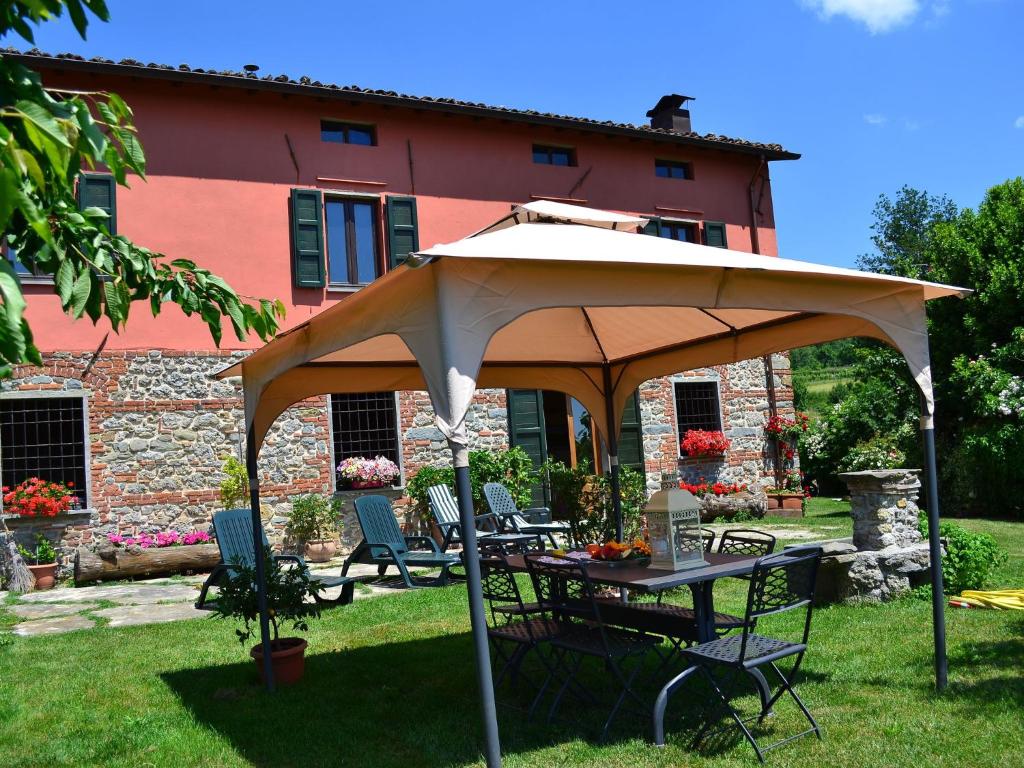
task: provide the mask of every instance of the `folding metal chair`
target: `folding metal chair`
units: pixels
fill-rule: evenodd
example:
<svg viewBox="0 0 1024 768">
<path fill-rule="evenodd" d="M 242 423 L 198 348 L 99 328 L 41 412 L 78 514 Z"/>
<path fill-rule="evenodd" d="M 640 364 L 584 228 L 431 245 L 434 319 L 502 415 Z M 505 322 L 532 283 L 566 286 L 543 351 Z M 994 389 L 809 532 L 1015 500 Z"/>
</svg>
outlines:
<svg viewBox="0 0 1024 768">
<path fill-rule="evenodd" d="M 521 666 L 526 657 L 543 642 L 558 633 L 560 627 L 553 620 L 545 617 L 543 608 L 537 603 L 525 603 L 514 574 L 508 566 L 506 555 L 500 545 L 487 545 L 480 548 L 480 560 L 482 595 L 488 604 L 490 616 L 488 636 L 495 660 L 502 665 L 494 679 L 495 688 L 499 687 L 508 674 L 512 686 L 522 676 L 537 692 L 530 708 L 531 715 L 542 696 L 540 687 L 521 674 Z M 546 659 L 541 655 L 541 660 L 546 664 Z"/>
<path fill-rule="evenodd" d="M 696 670 L 706 677 L 720 702 L 713 715 L 707 718 L 691 744 L 695 750 L 706 737 L 711 727 L 723 712 L 728 713 L 755 750 L 760 761 L 764 763 L 764 752 L 811 733 L 821 738 L 819 726 L 792 686 L 806 651 L 810 629 L 815 586 L 822 550 L 817 546 L 804 546 L 760 558 L 751 575 L 743 628 L 740 634 L 726 636 L 682 651 L 693 663 L 663 687 L 656 700 L 654 712 L 654 735 L 656 745 L 664 746 L 664 714 L 669 698 Z M 789 693 L 811 725 L 809 729 L 762 747 L 746 725 L 752 720 L 763 722 L 783 693 Z M 779 688 L 767 701 L 762 701 L 760 714 L 744 719 L 731 703 L 738 683 L 746 674 L 763 667 L 771 668 L 778 680 Z M 801 608 L 805 613 L 801 639 L 795 642 L 770 637 L 756 632 L 758 621 L 766 617 Z M 788 675 L 782 672 L 776 662 L 785 658 L 794 658 Z"/>
<path fill-rule="evenodd" d="M 586 657 L 601 658 L 605 669 L 610 671 L 621 688 L 602 729 L 602 739 L 606 738 L 614 718 L 628 698 L 643 706 L 643 702 L 631 686 L 643 665 L 644 658 L 661 640 L 643 632 L 609 627 L 602 619 L 602 604 L 595 596 L 595 590 L 585 567 L 574 559 L 529 552 L 524 556 L 537 598 L 546 618 L 553 620 L 557 630 L 544 638 L 553 652 L 550 660 L 549 673 L 538 696 L 542 696 L 557 677 L 561 682 L 547 714 L 549 721 L 553 718 L 566 692 L 570 689 L 588 703 L 595 704 L 599 701 L 576 677 Z"/>
<path fill-rule="evenodd" d="M 745 555 L 757 557 L 761 557 L 773 553 L 776 543 L 776 537 L 764 532 L 752 529 L 730 529 L 723 532 L 720 538 L 717 551 L 720 553 Z"/>
</svg>

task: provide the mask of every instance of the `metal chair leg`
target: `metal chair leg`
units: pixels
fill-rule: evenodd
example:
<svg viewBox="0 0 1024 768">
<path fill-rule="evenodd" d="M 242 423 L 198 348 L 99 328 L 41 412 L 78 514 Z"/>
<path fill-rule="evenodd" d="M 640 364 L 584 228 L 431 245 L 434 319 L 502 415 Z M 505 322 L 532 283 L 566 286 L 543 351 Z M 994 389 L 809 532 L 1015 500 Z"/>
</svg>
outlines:
<svg viewBox="0 0 1024 768">
<path fill-rule="evenodd" d="M 698 665 L 692 665 L 666 683 L 659 692 L 655 701 L 653 717 L 654 739 L 656 746 L 665 747 L 664 726 L 664 717 L 669 698 L 686 680 L 692 674 L 698 670 Z"/>
</svg>

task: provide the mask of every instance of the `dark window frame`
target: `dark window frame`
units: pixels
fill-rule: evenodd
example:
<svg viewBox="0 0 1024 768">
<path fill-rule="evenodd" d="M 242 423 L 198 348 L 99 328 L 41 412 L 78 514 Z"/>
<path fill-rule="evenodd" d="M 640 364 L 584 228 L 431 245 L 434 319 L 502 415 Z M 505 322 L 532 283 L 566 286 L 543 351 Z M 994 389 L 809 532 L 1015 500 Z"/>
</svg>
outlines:
<svg viewBox="0 0 1024 768">
<path fill-rule="evenodd" d="M 691 162 L 664 158 L 655 158 L 655 174 L 657 178 L 662 178 L 680 181 L 685 180 L 693 180 L 694 176 L 693 171 L 693 166 Z"/>
<path fill-rule="evenodd" d="M 578 167 L 576 148 L 572 147 L 546 144 L 533 143 L 532 148 L 532 153 L 533 163 L 536 164 L 558 167 Z M 555 162 L 555 154 L 565 154 L 567 158 L 567 162 L 563 164 Z"/>
<path fill-rule="evenodd" d="M 377 128 L 375 124 L 324 118 L 320 120 L 320 135 L 322 143 L 330 143 L 345 144 L 355 146 L 378 146 Z M 368 133 L 370 139 L 369 143 L 358 141 L 352 141 L 351 135 L 354 132 Z M 329 133 L 337 133 L 341 135 L 339 139 L 325 137 Z"/>
<path fill-rule="evenodd" d="M 0 242 L 0 255 L 7 260 L 16 273 L 20 281 L 26 285 L 53 284 L 54 280 L 53 276 L 43 273 L 34 265 L 30 272 L 27 267 L 17 258 L 17 251 L 13 249 L 5 242 Z"/>
<path fill-rule="evenodd" d="M 690 378 L 673 381 L 673 398 L 678 441 L 680 444 L 687 431 L 694 430 L 723 431 L 723 417 L 721 405 L 720 380 L 710 378 Z M 680 456 L 686 458 L 679 448 Z"/>
<path fill-rule="evenodd" d="M 381 237 L 381 201 L 376 197 L 356 197 L 335 195 L 325 191 L 323 199 L 323 227 L 324 255 L 326 271 L 326 284 L 328 288 L 356 288 L 366 286 L 369 282 L 358 282 L 358 249 L 355 216 L 355 205 L 360 204 L 369 205 L 371 209 L 371 219 L 373 223 L 373 242 L 374 248 L 373 261 L 375 269 L 374 280 L 382 276 L 384 272 Z M 327 211 L 328 204 L 343 203 L 345 226 L 345 237 L 347 261 L 348 282 L 332 281 L 331 276 L 331 261 L 330 234 Z"/>
<path fill-rule="evenodd" d="M 681 242 L 700 243 L 700 234 L 698 222 L 664 219 L 659 220 L 659 237 L 676 240 Z M 689 236 L 685 238 L 675 236 L 683 231 L 689 232 Z"/>
<path fill-rule="evenodd" d="M 52 396 L 31 392 L 24 396 L 0 397 L 0 480 L 4 486 L 12 487 L 32 476 L 37 476 L 52 482 L 74 482 L 73 489 L 81 507 L 87 507 L 89 499 L 90 439 L 87 397 L 64 393 Z M 9 444 L 15 447 L 14 455 L 4 447 Z M 48 443 L 37 442 L 45 434 Z M 42 425 L 49 425 L 47 430 L 42 430 Z M 30 433 L 36 442 L 29 440 Z M 44 419 L 43 414 L 53 418 Z"/>
<path fill-rule="evenodd" d="M 337 465 L 345 458 L 360 456 L 371 459 L 380 454 L 393 461 L 401 469 L 398 481 L 402 481 L 402 443 L 400 433 L 400 412 L 395 391 L 334 394 L 329 396 L 329 412 L 335 481 L 337 481 Z M 358 422 L 353 429 L 353 420 Z M 380 424 L 382 417 L 385 423 Z"/>
</svg>

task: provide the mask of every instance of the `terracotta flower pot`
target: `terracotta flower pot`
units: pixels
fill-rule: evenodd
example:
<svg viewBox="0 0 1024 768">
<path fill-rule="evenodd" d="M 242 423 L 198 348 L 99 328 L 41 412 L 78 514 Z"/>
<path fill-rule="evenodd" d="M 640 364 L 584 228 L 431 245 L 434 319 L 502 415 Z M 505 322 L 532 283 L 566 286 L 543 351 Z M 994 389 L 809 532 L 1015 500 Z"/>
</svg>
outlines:
<svg viewBox="0 0 1024 768">
<path fill-rule="evenodd" d="M 373 489 L 386 487 L 385 483 L 381 481 L 359 481 L 353 480 L 351 483 L 351 488 L 356 490 Z"/>
<path fill-rule="evenodd" d="M 312 540 L 305 543 L 305 559 L 310 562 L 317 563 L 327 562 L 333 558 L 337 551 L 337 542 L 330 539 L 320 539 L 318 540 Z"/>
<path fill-rule="evenodd" d="M 304 653 L 307 646 L 306 640 L 295 637 L 280 639 L 271 643 L 271 663 L 275 684 L 282 686 L 292 685 L 300 681 L 304 674 Z M 263 652 L 262 645 L 258 644 L 251 649 L 250 654 L 257 666 L 261 681 L 264 682 Z"/>
<path fill-rule="evenodd" d="M 27 566 L 35 578 L 35 582 L 34 591 L 38 591 L 49 590 L 55 586 L 56 580 L 57 563 L 49 563 L 51 564 L 33 565 Z"/>
</svg>

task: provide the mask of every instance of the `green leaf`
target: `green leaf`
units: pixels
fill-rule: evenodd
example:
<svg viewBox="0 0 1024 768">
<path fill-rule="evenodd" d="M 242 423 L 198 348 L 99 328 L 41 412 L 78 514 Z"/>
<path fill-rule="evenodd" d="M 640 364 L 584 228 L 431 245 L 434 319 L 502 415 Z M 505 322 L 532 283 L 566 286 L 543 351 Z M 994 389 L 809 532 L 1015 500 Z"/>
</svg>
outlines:
<svg viewBox="0 0 1024 768">
<path fill-rule="evenodd" d="M 19 191 L 18 180 L 15 174 L 11 169 L 5 167 L 0 169 L 0 231 L 5 231 L 9 220 L 16 207 L 16 197 Z"/>
<path fill-rule="evenodd" d="M 42 171 L 35 157 L 28 151 L 18 147 L 12 149 L 11 155 L 14 163 L 21 175 L 29 177 L 36 186 L 41 189 L 45 188 L 46 184 Z"/>
<path fill-rule="evenodd" d="M 103 282 L 103 291 L 107 315 L 115 332 L 119 330 L 123 323 L 126 316 L 126 309 L 122 301 L 122 296 L 117 284 L 113 281 Z"/>
<path fill-rule="evenodd" d="M 16 102 L 15 108 L 21 112 L 25 119 L 40 130 L 44 134 L 52 140 L 68 148 L 72 146 L 60 124 L 47 109 L 38 103 L 26 100 Z"/>
<path fill-rule="evenodd" d="M 55 276 L 55 288 L 57 293 L 61 300 L 62 306 L 67 307 L 72 297 L 75 280 L 75 271 L 74 266 L 70 260 L 65 259 L 60 265 Z"/>
<path fill-rule="evenodd" d="M 91 292 L 92 284 L 92 275 L 88 266 L 84 266 L 75 279 L 70 296 L 69 308 L 74 318 L 77 319 L 81 317 L 84 311 Z"/>
</svg>

